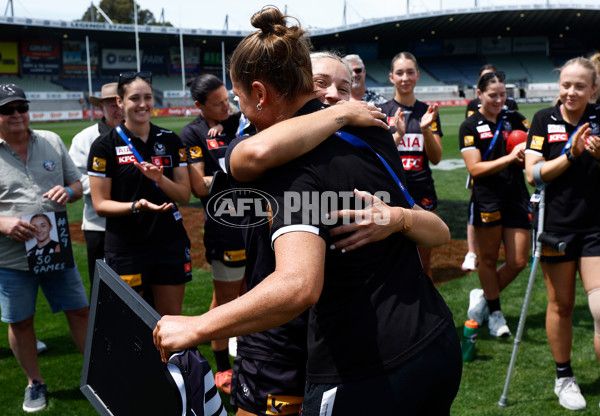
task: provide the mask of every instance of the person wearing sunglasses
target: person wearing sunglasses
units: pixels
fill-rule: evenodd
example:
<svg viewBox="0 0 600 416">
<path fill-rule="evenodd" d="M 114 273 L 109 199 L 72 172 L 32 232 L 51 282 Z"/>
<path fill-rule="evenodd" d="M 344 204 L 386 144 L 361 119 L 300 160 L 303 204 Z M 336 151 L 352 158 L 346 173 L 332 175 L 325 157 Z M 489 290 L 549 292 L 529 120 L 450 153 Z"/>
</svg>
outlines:
<svg viewBox="0 0 600 416">
<path fill-rule="evenodd" d="M 76 267 L 36 275 L 30 270 L 26 255 L 25 242 L 34 237 L 39 230 L 32 222 L 23 221 L 22 217 L 40 212 L 58 212 L 66 210 L 65 205 L 82 197 L 81 174 L 69 156 L 64 144 L 57 134 L 47 131 L 30 129 L 29 103 L 23 90 L 15 84 L 0 84 L 0 193 L 2 201 L 0 208 L 0 298 L 1 320 L 8 324 L 8 337 L 11 348 L 28 381 L 22 409 L 27 412 L 34 412 L 44 409 L 47 404 L 47 388 L 39 370 L 34 327 L 34 316 L 38 291 L 41 286 L 53 312 L 64 311 L 76 346 L 83 354 L 89 313 L 87 295 Z"/>
<path fill-rule="evenodd" d="M 152 292 L 156 311 L 160 314 L 180 314 L 184 295 L 185 283 L 191 280 L 190 242 L 182 223 L 181 214 L 175 204 L 188 204 L 190 197 L 190 184 L 185 149 L 179 137 L 171 131 L 158 127 L 150 122 L 154 106 L 153 92 L 151 82 L 152 74 L 148 72 L 132 72 L 120 74 L 117 90 L 117 103 L 124 113 L 124 123 L 102 135 L 92 144 L 88 160 L 88 172 L 93 205 L 98 215 L 106 217 L 105 250 L 105 262 L 135 290 L 142 294 L 146 291 Z"/>
<path fill-rule="evenodd" d="M 342 59 L 350 65 L 352 72 L 352 87 L 350 101 L 364 101 L 372 105 L 378 106 L 389 100 L 383 96 L 373 91 L 366 88 L 366 68 L 360 56 L 356 54 L 351 54 L 346 56 Z"/>
<path fill-rule="evenodd" d="M 492 72 L 484 75 L 479 79 L 477 92 L 482 104 L 478 111 L 462 123 L 459 133 L 461 153 L 468 171 L 473 180 L 473 185 L 469 211 L 479 245 L 480 261 L 478 272 L 481 289 L 471 290 L 467 315 L 481 326 L 489 315 L 488 325 L 491 337 L 510 337 L 510 331 L 501 309 L 500 294 L 517 276 L 526 265 L 528 260 L 530 235 L 529 204 L 529 194 L 524 181 L 521 164 L 524 159 L 525 143 L 521 143 L 508 152 L 507 139 L 513 130 L 528 131 L 529 121 L 518 112 L 503 109 L 506 99 L 504 73 Z M 501 242 L 505 250 L 505 262 L 498 267 L 498 260 Z"/>
<path fill-rule="evenodd" d="M 92 284 L 96 259 L 104 259 L 104 239 L 106 219 L 97 215 L 92 204 L 89 185 L 89 178 L 87 174 L 87 165 L 90 147 L 94 140 L 104 133 L 121 124 L 123 120 L 123 110 L 117 105 L 117 82 L 103 84 L 101 91 L 101 97 L 89 96 L 90 103 L 102 109 L 103 117 L 95 124 L 86 128 L 75 135 L 70 146 L 69 153 L 82 175 L 82 183 L 84 191 L 84 202 L 82 228 L 86 242 L 89 279 Z"/>
</svg>

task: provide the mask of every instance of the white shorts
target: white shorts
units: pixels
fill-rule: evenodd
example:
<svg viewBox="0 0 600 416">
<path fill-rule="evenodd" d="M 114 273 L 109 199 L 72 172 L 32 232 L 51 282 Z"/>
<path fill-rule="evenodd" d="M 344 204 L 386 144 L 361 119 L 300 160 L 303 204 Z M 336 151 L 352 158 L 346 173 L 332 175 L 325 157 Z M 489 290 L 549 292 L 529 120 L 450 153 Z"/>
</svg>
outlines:
<svg viewBox="0 0 600 416">
<path fill-rule="evenodd" d="M 212 279 L 217 281 L 224 282 L 235 282 L 239 281 L 244 278 L 245 266 L 237 267 L 230 267 L 226 265 L 221 261 L 212 259 L 211 266 Z"/>
</svg>

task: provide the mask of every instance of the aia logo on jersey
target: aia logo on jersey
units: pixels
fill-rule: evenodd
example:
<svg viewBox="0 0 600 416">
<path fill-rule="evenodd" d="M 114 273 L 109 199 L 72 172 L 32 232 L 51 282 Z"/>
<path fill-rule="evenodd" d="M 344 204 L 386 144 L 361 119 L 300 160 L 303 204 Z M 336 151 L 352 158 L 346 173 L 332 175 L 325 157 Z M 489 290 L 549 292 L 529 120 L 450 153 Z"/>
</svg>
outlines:
<svg viewBox="0 0 600 416">
<path fill-rule="evenodd" d="M 423 168 L 423 156 L 403 156 L 401 157 L 403 164 L 404 170 L 422 170 Z"/>
<path fill-rule="evenodd" d="M 493 137 L 493 133 L 490 131 L 486 131 L 481 133 L 480 134 L 479 136 L 481 140 L 485 139 L 489 139 Z"/>
<path fill-rule="evenodd" d="M 154 156 L 151 158 L 154 165 L 160 167 L 162 166 L 167 167 L 172 167 L 171 158 L 170 154 L 167 156 Z"/>
<path fill-rule="evenodd" d="M 118 146 L 114 149 L 116 150 L 116 154 L 117 156 L 128 155 L 132 154 L 132 152 L 128 146 Z"/>
<path fill-rule="evenodd" d="M 397 149 L 400 151 L 423 151 L 424 147 L 423 142 L 424 144 L 423 134 L 405 134 L 400 140 Z"/>
<path fill-rule="evenodd" d="M 564 142 L 568 141 L 568 134 L 566 133 L 556 133 L 552 134 L 549 134 L 548 137 L 548 142 L 551 143 L 560 142 Z"/>
<path fill-rule="evenodd" d="M 127 155 L 123 156 L 118 156 L 117 158 L 117 162 L 119 165 L 128 164 L 134 163 L 136 160 L 135 156 L 131 155 Z"/>
<path fill-rule="evenodd" d="M 211 139 L 206 141 L 209 149 L 214 150 L 212 149 L 217 149 L 221 146 L 224 146 L 225 144 L 224 142 L 216 139 Z"/>
</svg>

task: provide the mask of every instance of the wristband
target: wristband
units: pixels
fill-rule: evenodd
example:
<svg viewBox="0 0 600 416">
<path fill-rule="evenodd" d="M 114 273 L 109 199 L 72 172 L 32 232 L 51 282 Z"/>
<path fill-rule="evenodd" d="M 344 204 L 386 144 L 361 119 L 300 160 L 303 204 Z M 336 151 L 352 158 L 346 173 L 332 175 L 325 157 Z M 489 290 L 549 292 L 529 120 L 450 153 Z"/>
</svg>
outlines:
<svg viewBox="0 0 600 416">
<path fill-rule="evenodd" d="M 410 231 L 413 225 L 413 213 L 411 209 L 406 209 L 402 208 L 402 209 L 404 216 L 404 223 L 402 229 L 399 231 L 402 233 L 406 233 Z"/>
<path fill-rule="evenodd" d="M 141 211 L 140 210 L 136 208 L 136 203 L 137 205 L 138 200 L 134 200 L 131 206 L 131 213 L 133 214 L 137 214 Z"/>
<path fill-rule="evenodd" d="M 575 158 L 572 154 L 571 149 L 568 149 L 565 153 L 567 159 L 571 164 L 575 162 Z"/>
<path fill-rule="evenodd" d="M 68 198 L 69 202 L 73 197 L 73 193 L 71 189 L 67 186 L 65 186 L 64 189 L 68 191 L 69 195 L 69 200 Z"/>
</svg>

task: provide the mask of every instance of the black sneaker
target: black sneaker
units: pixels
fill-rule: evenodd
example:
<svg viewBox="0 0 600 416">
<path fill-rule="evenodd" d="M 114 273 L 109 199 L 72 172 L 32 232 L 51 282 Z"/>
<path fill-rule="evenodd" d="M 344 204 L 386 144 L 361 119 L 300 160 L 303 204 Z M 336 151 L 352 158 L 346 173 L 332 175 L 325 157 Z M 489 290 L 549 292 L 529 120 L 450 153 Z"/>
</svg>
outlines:
<svg viewBox="0 0 600 416">
<path fill-rule="evenodd" d="M 47 385 L 34 380 L 34 384 L 26 387 L 25 391 L 25 395 L 23 405 L 23 411 L 31 413 L 36 412 L 44 409 L 47 405 Z"/>
</svg>

